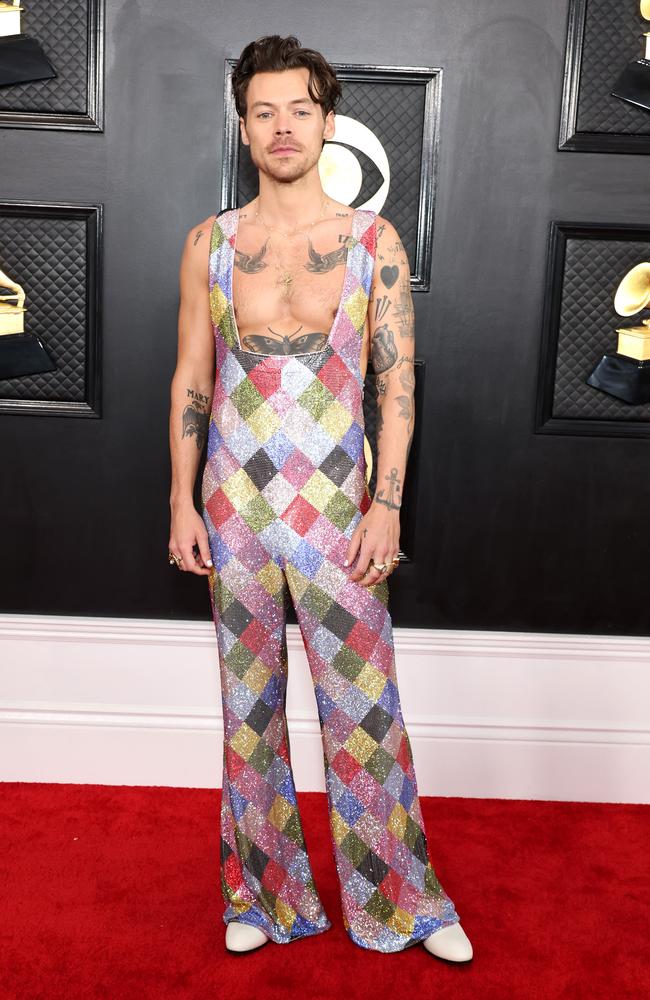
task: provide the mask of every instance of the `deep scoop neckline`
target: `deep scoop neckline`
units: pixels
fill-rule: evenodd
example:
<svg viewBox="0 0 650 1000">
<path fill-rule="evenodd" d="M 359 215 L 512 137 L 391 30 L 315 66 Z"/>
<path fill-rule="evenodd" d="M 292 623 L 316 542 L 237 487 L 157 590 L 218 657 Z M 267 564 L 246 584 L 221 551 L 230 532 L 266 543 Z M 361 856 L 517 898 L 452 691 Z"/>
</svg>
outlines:
<svg viewBox="0 0 650 1000">
<path fill-rule="evenodd" d="M 228 299 L 232 327 L 237 341 L 236 350 L 241 354 L 254 358 L 280 360 L 285 361 L 292 358 L 318 357 L 328 351 L 345 305 L 347 287 L 350 268 L 350 256 L 356 247 L 356 243 L 350 248 L 346 257 L 342 290 L 337 310 L 332 323 L 325 345 L 318 351 L 284 354 L 264 354 L 244 350 L 241 345 L 240 335 L 235 314 L 233 295 L 233 277 L 236 246 L 240 220 L 241 208 L 236 208 L 236 223 L 233 236 L 232 251 L 230 257 Z M 351 230 L 348 238 L 352 237 L 356 240 L 356 225 L 360 209 L 355 208 L 352 215 Z"/>
</svg>

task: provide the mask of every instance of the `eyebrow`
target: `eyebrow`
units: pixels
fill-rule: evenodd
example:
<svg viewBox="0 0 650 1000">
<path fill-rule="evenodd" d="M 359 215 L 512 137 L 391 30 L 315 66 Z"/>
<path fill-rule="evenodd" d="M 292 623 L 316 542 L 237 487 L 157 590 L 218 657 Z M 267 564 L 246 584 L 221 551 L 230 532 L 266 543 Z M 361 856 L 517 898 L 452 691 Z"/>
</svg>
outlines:
<svg viewBox="0 0 650 1000">
<path fill-rule="evenodd" d="M 276 107 L 276 105 L 271 102 L 267 101 L 256 101 L 251 105 L 251 109 L 261 106 Z M 306 97 L 296 98 L 289 102 L 289 104 L 308 103 L 313 103 L 309 97 L 305 96 Z"/>
</svg>

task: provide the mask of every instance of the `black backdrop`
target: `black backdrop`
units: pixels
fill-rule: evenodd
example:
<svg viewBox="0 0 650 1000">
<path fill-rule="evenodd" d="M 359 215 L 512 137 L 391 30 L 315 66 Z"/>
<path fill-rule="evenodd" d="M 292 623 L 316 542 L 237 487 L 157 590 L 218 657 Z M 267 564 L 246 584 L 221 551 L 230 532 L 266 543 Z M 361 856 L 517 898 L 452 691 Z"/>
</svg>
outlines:
<svg viewBox="0 0 650 1000">
<path fill-rule="evenodd" d="M 642 156 L 557 151 L 568 1 L 505 0 L 401 4 L 397 31 L 393 4 L 378 0 L 371 7 L 330 0 L 325 10 L 284 0 L 230 4 L 201 0 L 185 5 L 159 0 L 127 4 L 106 0 L 105 133 L 1 128 L 3 200 L 104 204 L 102 420 L 0 413 L 2 564 L 0 606 L 4 612 L 208 619 L 207 581 L 177 572 L 167 565 L 169 467 L 167 431 L 170 380 L 175 362 L 179 259 L 187 229 L 219 208 L 224 58 L 236 56 L 249 39 L 271 31 L 295 34 L 337 62 L 443 67 L 441 136 L 431 292 L 416 295 L 418 357 L 427 363 L 426 393 L 418 416 L 424 427 L 418 482 L 418 523 L 414 559 L 391 577 L 391 610 L 397 626 L 648 634 L 647 589 L 649 482 L 647 440 L 534 433 L 534 419 L 549 220 L 627 223 L 650 222 L 647 178 L 650 161 Z"/>
</svg>

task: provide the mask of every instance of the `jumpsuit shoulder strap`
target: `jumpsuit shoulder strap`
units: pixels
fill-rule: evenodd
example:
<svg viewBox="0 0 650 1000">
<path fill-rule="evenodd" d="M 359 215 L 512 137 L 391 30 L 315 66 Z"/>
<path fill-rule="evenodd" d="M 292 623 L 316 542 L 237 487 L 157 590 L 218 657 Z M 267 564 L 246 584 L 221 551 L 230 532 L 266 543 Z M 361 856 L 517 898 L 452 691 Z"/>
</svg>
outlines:
<svg viewBox="0 0 650 1000">
<path fill-rule="evenodd" d="M 361 272 L 359 276 L 365 291 L 369 296 L 375 264 L 377 243 L 377 212 L 367 209 L 358 209 L 355 214 L 355 220 L 356 227 L 353 233 L 357 240 L 357 252 L 361 254 Z"/>
<path fill-rule="evenodd" d="M 231 242 L 231 238 L 234 232 L 234 228 L 236 223 L 237 209 L 225 209 L 216 214 L 212 227 L 210 245 L 210 253 L 221 249 L 225 242 Z"/>
<path fill-rule="evenodd" d="M 208 280 L 212 322 L 215 327 L 221 328 L 228 320 L 230 294 L 231 290 L 231 272 L 234 255 L 233 246 L 237 215 L 237 209 L 226 209 L 216 214 L 211 231 L 209 257 L 209 276 Z"/>
</svg>

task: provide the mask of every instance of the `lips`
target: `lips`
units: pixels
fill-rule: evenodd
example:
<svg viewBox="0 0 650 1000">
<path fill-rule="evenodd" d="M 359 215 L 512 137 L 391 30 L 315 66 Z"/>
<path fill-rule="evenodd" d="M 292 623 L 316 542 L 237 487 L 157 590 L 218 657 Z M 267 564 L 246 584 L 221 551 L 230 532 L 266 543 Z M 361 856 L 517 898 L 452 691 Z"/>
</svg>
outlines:
<svg viewBox="0 0 650 1000">
<path fill-rule="evenodd" d="M 286 152 L 297 151 L 296 147 L 290 147 L 284 146 L 282 147 L 276 147 L 271 150 L 272 153 L 282 153 Z"/>
</svg>

